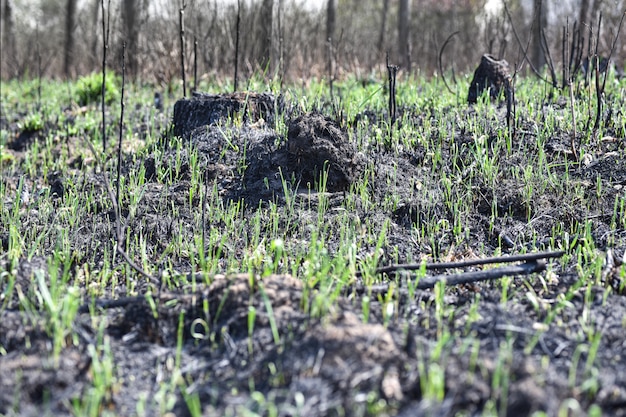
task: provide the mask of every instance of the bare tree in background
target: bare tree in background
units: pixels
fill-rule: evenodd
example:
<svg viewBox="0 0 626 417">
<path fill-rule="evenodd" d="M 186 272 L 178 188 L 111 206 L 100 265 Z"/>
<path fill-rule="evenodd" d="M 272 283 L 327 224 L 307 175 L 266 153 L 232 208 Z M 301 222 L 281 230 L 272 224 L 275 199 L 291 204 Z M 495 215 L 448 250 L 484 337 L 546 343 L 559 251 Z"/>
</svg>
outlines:
<svg viewBox="0 0 626 417">
<path fill-rule="evenodd" d="M 15 76 L 15 66 L 10 64 L 15 58 L 16 49 L 15 44 L 15 35 L 13 27 L 12 11 L 11 0 L 5 0 L 2 10 L 2 50 L 3 56 L 2 61 L 6 66 L 10 73 L 9 76 Z"/>
<path fill-rule="evenodd" d="M 336 12 L 337 4 L 336 0 L 328 0 L 327 4 L 326 25 L 326 40 L 333 40 L 336 29 Z"/>
<path fill-rule="evenodd" d="M 534 0 L 533 7 L 533 12 L 534 20 L 533 18 L 532 45 L 532 49 L 531 58 L 534 66 L 538 71 L 546 64 L 545 57 L 541 44 L 542 32 L 547 27 L 547 3 L 544 3 L 543 0 Z"/>
<path fill-rule="evenodd" d="M 334 45 L 334 39 L 336 27 L 336 0 L 328 0 L 327 6 L 326 23 L 326 39 L 324 40 L 328 42 L 328 48 L 326 49 L 327 57 L 327 72 L 329 75 L 332 74 L 332 49 Z"/>
<path fill-rule="evenodd" d="M 98 30 L 91 30 L 91 45 L 90 49 L 91 53 L 89 61 L 91 69 L 95 68 L 98 64 L 99 57 L 96 51 L 98 51 Z M 90 13 L 91 22 L 93 29 L 98 27 L 100 8 L 100 4 L 102 0 L 92 0 L 91 7 L 91 15 Z"/>
<path fill-rule="evenodd" d="M 133 79 L 135 79 L 137 75 L 138 65 L 138 56 L 139 19 L 138 16 L 139 9 L 138 4 L 138 0 L 123 0 L 122 6 L 123 36 L 126 43 L 127 65 L 130 74 Z"/>
<path fill-rule="evenodd" d="M 272 75 L 276 74 L 281 69 L 282 61 L 282 46 L 281 42 L 282 34 L 282 21 L 281 23 L 283 6 L 283 0 L 274 0 L 272 6 L 272 13 L 271 36 L 270 42 L 271 44 L 270 70 Z"/>
<path fill-rule="evenodd" d="M 389 7 L 389 0 L 383 0 L 383 3 L 381 13 L 381 23 L 378 41 L 378 45 L 377 45 L 379 53 L 383 53 L 383 47 L 384 49 L 387 18 Z"/>
<path fill-rule="evenodd" d="M 74 33 L 76 14 L 76 0 L 67 0 L 66 6 L 65 27 L 64 59 L 63 64 L 63 71 L 66 78 L 71 78 L 73 74 L 72 75 L 74 63 Z"/>
<path fill-rule="evenodd" d="M 581 0 L 581 4 L 579 14 L 579 23 L 582 25 L 587 25 L 590 23 L 590 19 L 589 12 L 594 3 L 593 0 Z"/>
<path fill-rule="evenodd" d="M 410 71 L 409 40 L 410 36 L 409 32 L 410 14 L 410 0 L 399 0 L 398 19 L 398 42 L 400 61 L 404 67 L 406 69 Z"/>
<path fill-rule="evenodd" d="M 590 33 L 589 29 L 590 27 L 592 17 L 590 15 L 590 11 L 593 6 L 594 0 L 582 0 L 579 13 L 579 27 L 583 34 L 582 43 L 581 47 L 583 51 L 587 51 L 587 46 L 589 41 Z"/>
<path fill-rule="evenodd" d="M 269 68 L 272 52 L 272 33 L 274 0 L 262 0 L 261 9 L 258 14 L 259 20 L 258 30 L 260 46 L 258 50 L 257 62 L 262 71 L 263 71 Z"/>
</svg>

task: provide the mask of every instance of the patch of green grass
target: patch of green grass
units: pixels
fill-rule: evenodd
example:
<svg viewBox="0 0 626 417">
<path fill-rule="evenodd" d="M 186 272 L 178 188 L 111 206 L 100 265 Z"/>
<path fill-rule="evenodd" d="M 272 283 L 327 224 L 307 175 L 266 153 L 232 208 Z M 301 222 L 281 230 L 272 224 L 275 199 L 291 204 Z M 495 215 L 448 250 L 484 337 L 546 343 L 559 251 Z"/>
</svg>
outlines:
<svg viewBox="0 0 626 417">
<path fill-rule="evenodd" d="M 78 79 L 75 88 L 76 100 L 79 105 L 83 106 L 89 104 L 101 102 L 103 87 L 104 89 L 105 101 L 106 104 L 110 104 L 118 99 L 119 92 L 118 92 L 121 81 L 119 77 L 109 72 L 105 79 L 104 88 L 103 86 L 103 77 L 101 72 L 86 75 Z"/>
</svg>

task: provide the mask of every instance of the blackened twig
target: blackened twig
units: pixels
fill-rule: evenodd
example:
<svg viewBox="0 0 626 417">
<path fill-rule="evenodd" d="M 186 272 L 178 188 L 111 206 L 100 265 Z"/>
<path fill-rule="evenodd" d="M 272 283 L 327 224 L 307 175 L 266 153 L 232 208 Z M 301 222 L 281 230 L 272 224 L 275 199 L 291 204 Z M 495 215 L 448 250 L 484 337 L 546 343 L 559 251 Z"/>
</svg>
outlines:
<svg viewBox="0 0 626 417">
<path fill-rule="evenodd" d="M 185 62 L 185 39 L 184 16 L 184 11 L 186 7 L 185 0 L 182 0 L 182 4 L 179 10 L 179 24 L 180 46 L 181 46 L 180 55 L 181 71 L 183 87 L 183 97 L 186 97 L 186 85 Z"/>
<path fill-rule="evenodd" d="M 602 109 L 602 97 L 604 93 L 607 78 L 609 70 L 610 61 L 615 50 L 617 41 L 624 19 L 626 15 L 626 10 L 621 16 L 617 31 L 613 39 L 610 52 L 607 58 L 607 62 L 606 69 L 603 75 L 602 85 L 600 87 L 598 79 L 599 63 L 599 59 L 596 63 L 596 81 L 597 107 L 597 113 L 596 120 L 594 126 L 594 132 L 599 128 L 600 120 Z M 600 25 L 602 14 L 600 14 L 600 20 L 598 25 Z M 598 34 L 600 33 L 600 29 L 598 26 Z M 597 52 L 596 55 L 597 58 Z"/>
<path fill-rule="evenodd" d="M 507 1 L 503 2 L 506 14 L 511 26 L 514 36 L 523 55 L 524 59 L 520 65 L 522 65 L 524 61 L 528 63 L 530 68 L 537 77 L 541 80 L 549 84 L 551 84 L 548 80 L 543 77 L 537 68 L 536 69 L 531 60 L 528 56 L 528 50 L 530 46 L 530 42 L 531 38 L 529 37 L 526 47 L 524 47 L 515 27 L 515 26 L 506 2 Z M 515 74 L 517 74 L 518 70 L 516 67 Z M 534 24 L 534 19 L 533 20 L 533 26 Z M 532 26 L 531 31 L 532 33 Z"/>
<path fill-rule="evenodd" d="M 401 264 L 378 268 L 374 271 L 375 275 L 400 271 L 420 270 L 423 266 L 427 270 L 435 270 L 461 268 L 472 266 L 500 263 L 521 262 L 552 258 L 558 258 L 564 255 L 566 251 L 555 251 L 551 252 L 542 252 L 530 254 L 526 254 L 476 259 L 458 262 L 437 263 L 417 264 Z M 357 271 L 355 276 L 359 277 L 363 275 L 363 271 Z"/>
<path fill-rule="evenodd" d="M 198 42 L 196 36 L 197 35 L 194 35 L 194 77 L 193 92 L 197 91 L 198 80 L 197 75 L 197 60 L 198 62 L 197 53 Z"/>
<path fill-rule="evenodd" d="M 386 60 L 386 64 L 388 72 L 389 81 L 389 114 L 390 122 L 389 143 L 392 144 L 393 134 L 393 129 L 396 118 L 396 79 L 398 68 L 398 66 L 389 64 L 389 56 L 387 52 Z"/>
<path fill-rule="evenodd" d="M 443 69 L 442 58 L 443 53 L 447 45 L 451 40 L 453 37 L 459 33 L 459 31 L 455 31 L 457 32 L 452 33 L 446 40 L 440 49 L 438 58 L 439 70 L 444 84 L 450 93 L 455 94 L 455 93 L 450 87 L 447 82 Z"/>
<path fill-rule="evenodd" d="M 122 75 L 121 98 L 120 102 L 121 106 L 120 114 L 119 129 L 118 153 L 117 158 L 117 175 L 116 194 L 116 198 L 118 202 L 118 210 L 122 210 L 119 206 L 120 198 L 121 174 L 122 152 L 123 129 L 124 113 L 124 100 L 125 78 L 125 59 L 126 43 L 124 40 L 122 51 Z M 121 211 L 117 213 L 117 217 L 121 217 Z"/>
<path fill-rule="evenodd" d="M 238 63 L 239 49 L 240 31 L 241 9 L 241 0 L 237 0 L 237 5 L 236 31 L 235 53 L 234 56 L 234 88 L 233 92 L 236 92 L 238 87 Z"/>
<path fill-rule="evenodd" d="M 545 270 L 545 262 L 541 260 L 531 260 L 522 264 L 499 267 L 485 271 L 474 271 L 455 274 L 445 274 L 421 278 L 414 289 L 423 290 L 434 288 L 437 283 L 443 282 L 447 285 L 460 285 L 478 282 L 498 279 L 507 276 L 527 275 Z M 390 288 L 390 284 L 378 284 L 371 286 L 359 285 L 355 288 L 357 293 L 363 293 L 370 292 L 374 294 L 379 294 L 388 292 Z M 400 288 L 398 292 L 404 295 L 409 295 L 408 288 Z"/>
<path fill-rule="evenodd" d="M 102 132 L 103 152 L 106 152 L 106 144 L 107 140 L 106 135 L 106 109 L 105 104 L 106 88 L 106 75 L 107 55 L 110 27 L 110 0 L 108 1 L 106 17 L 105 16 L 105 11 L 104 0 L 101 1 L 102 18 L 103 42 L 102 78 L 101 93 L 102 127 Z"/>
<path fill-rule="evenodd" d="M 93 306 L 105 309 L 123 307 L 133 304 L 145 301 L 145 296 L 134 296 L 130 297 L 124 297 L 117 299 L 97 299 L 90 303 L 86 303 L 81 305 L 78 309 L 78 314 L 89 312 L 90 306 L 94 305 Z"/>
</svg>

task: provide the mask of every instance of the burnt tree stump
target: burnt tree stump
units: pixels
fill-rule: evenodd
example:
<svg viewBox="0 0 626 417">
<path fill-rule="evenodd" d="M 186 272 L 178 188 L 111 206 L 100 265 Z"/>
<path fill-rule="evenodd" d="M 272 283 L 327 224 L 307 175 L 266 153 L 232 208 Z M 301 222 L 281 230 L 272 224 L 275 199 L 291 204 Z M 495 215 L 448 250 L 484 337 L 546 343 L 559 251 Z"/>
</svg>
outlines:
<svg viewBox="0 0 626 417">
<path fill-rule="evenodd" d="M 468 94 L 468 104 L 476 103 L 478 99 L 486 89 L 489 89 L 490 98 L 495 101 L 503 91 L 508 105 L 510 105 L 513 95 L 513 88 L 510 75 L 508 62 L 505 60 L 499 60 L 487 54 L 482 56 L 480 64 L 475 71 L 470 86 Z"/>
<path fill-rule="evenodd" d="M 194 129 L 203 126 L 214 125 L 231 117 L 241 112 L 244 121 L 253 123 L 262 119 L 271 126 L 274 122 L 276 108 L 282 108 L 282 99 L 270 93 L 238 92 L 234 93 L 214 95 L 195 92 L 191 98 L 179 100 L 175 103 L 173 121 L 174 128 L 173 132 L 175 136 L 187 138 Z"/>
</svg>

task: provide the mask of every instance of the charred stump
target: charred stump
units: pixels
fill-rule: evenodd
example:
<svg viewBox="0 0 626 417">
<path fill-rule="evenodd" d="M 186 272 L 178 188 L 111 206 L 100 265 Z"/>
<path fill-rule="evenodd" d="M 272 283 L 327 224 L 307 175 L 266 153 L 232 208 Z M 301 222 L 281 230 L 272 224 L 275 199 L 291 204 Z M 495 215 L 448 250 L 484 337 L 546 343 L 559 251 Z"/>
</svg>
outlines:
<svg viewBox="0 0 626 417">
<path fill-rule="evenodd" d="M 195 129 L 202 126 L 214 125 L 242 112 L 243 121 L 253 123 L 262 119 L 271 126 L 274 122 L 276 109 L 281 107 L 282 100 L 269 93 L 240 92 L 215 95 L 194 92 L 192 98 L 178 100 L 174 107 L 174 115 L 173 120 L 174 128 L 173 132 L 175 136 L 186 137 Z"/>
<path fill-rule="evenodd" d="M 480 64 L 475 71 L 469 90 L 468 97 L 468 104 L 476 103 L 478 99 L 486 89 L 489 89 L 490 98 L 495 101 L 504 90 L 505 98 L 508 104 L 511 102 L 513 95 L 513 88 L 510 75 L 508 62 L 505 60 L 499 60 L 488 54 L 482 56 Z"/>
</svg>

